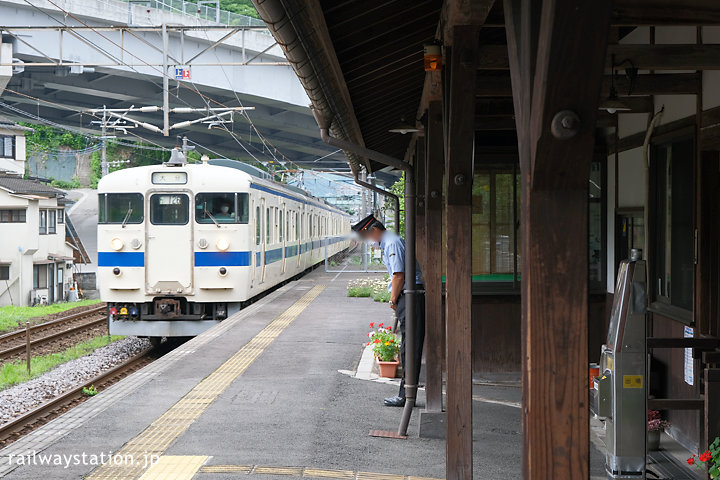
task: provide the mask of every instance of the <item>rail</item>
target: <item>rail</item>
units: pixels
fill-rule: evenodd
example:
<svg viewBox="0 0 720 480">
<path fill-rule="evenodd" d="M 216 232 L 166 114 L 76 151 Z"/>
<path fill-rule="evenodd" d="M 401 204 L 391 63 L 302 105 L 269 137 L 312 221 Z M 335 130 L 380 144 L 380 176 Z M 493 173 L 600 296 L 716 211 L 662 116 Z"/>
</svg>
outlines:
<svg viewBox="0 0 720 480">
<path fill-rule="evenodd" d="M 92 385 L 100 389 L 108 386 L 150 363 L 153 359 L 147 354 L 153 349 L 149 349 L 129 359 L 123 363 L 81 384 L 53 399 L 0 426 L 0 445 L 6 445 L 17 439 L 25 432 L 45 423 L 56 416 L 62 413 L 72 406 L 84 400 L 86 396 L 83 392 L 83 388 Z"/>
</svg>

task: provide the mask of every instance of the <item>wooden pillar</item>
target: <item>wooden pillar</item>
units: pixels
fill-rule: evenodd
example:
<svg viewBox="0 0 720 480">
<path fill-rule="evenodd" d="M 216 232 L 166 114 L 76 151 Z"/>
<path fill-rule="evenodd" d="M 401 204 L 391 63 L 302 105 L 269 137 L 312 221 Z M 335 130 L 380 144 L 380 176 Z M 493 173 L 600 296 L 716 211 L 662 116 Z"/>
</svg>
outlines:
<svg viewBox="0 0 720 480">
<path fill-rule="evenodd" d="M 589 169 L 593 154 L 594 134 L 612 2 L 578 2 L 574 0 L 505 0 L 504 8 L 519 145 L 521 173 L 523 392 L 523 479 L 569 478 L 587 479 L 589 468 L 588 361 L 587 351 L 588 311 L 587 205 Z"/>
<path fill-rule="evenodd" d="M 472 265 L 471 257 L 472 215 L 472 182 L 473 178 L 475 85 L 479 27 L 462 25 L 453 27 L 449 71 L 449 85 L 446 168 L 445 173 L 446 199 L 446 255 L 447 393 L 446 444 L 446 480 L 472 480 L 472 376 L 471 341 Z"/>
<path fill-rule="evenodd" d="M 700 451 L 704 452 L 714 440 L 716 437 L 720 436 L 720 409 L 716 407 L 720 401 L 720 368 L 705 368 L 704 373 L 704 394 L 705 398 L 704 415 L 705 422 L 704 427 L 704 443 L 700 445 Z"/>
<path fill-rule="evenodd" d="M 426 263 L 423 271 L 426 293 L 426 337 L 427 341 L 426 356 L 426 411 L 441 412 L 443 408 L 442 396 L 444 340 L 445 336 L 442 305 L 442 247 L 442 185 L 445 166 L 444 157 L 442 111 L 441 101 L 430 101 L 428 109 L 428 125 L 426 135 L 426 165 L 425 194 L 426 211 L 425 215 L 426 231 L 425 241 Z"/>
</svg>

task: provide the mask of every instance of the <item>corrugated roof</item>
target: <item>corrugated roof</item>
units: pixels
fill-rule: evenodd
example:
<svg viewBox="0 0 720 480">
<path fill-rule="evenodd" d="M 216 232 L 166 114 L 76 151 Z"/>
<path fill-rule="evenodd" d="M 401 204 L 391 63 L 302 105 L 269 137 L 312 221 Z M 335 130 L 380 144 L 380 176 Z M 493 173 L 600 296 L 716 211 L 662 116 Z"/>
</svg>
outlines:
<svg viewBox="0 0 720 480">
<path fill-rule="evenodd" d="M 0 175 L 0 187 L 15 194 L 32 194 L 55 197 L 64 196 L 64 192 L 49 185 L 35 180 L 29 180 L 16 176 L 4 175 Z"/>
</svg>

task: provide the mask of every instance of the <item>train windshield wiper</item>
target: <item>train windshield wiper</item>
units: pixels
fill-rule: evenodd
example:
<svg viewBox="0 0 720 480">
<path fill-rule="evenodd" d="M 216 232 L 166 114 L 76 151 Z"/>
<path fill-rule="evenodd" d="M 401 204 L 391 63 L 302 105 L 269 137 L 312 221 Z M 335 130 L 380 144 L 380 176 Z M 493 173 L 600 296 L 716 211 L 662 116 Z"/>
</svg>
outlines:
<svg viewBox="0 0 720 480">
<path fill-rule="evenodd" d="M 126 224 L 129 219 L 130 215 L 131 215 L 133 210 L 131 204 L 129 203 L 127 212 L 122 223 L 121 228 L 125 228 Z"/>
<path fill-rule="evenodd" d="M 204 212 L 213 222 L 219 229 L 220 227 L 220 225 L 219 224 L 211 213 L 207 210 L 206 203 L 203 205 L 204 211 Z"/>
</svg>

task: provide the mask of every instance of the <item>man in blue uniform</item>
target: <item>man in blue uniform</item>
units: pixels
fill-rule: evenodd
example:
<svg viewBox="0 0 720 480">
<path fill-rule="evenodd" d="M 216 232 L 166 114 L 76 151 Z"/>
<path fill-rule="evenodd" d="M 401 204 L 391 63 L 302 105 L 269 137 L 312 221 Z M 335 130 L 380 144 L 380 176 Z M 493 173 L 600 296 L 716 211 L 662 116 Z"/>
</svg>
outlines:
<svg viewBox="0 0 720 480">
<path fill-rule="evenodd" d="M 383 224 L 372 215 L 370 215 L 351 227 L 363 240 L 370 240 L 379 244 L 383 252 L 383 260 L 387 268 L 390 279 L 388 289 L 390 293 L 390 307 L 396 312 L 399 330 L 402 336 L 401 347 L 401 362 L 405 370 L 405 327 L 406 323 L 405 312 L 405 243 L 403 239 L 395 234 L 386 230 Z M 415 297 L 416 303 L 414 319 L 408 320 L 413 322 L 415 329 L 414 347 L 416 371 L 415 383 L 417 386 L 420 370 L 425 330 L 425 297 L 421 269 L 416 265 L 415 289 L 417 293 Z M 384 399 L 385 406 L 404 406 L 405 402 L 404 376 L 402 377 L 398 396 Z"/>
</svg>

